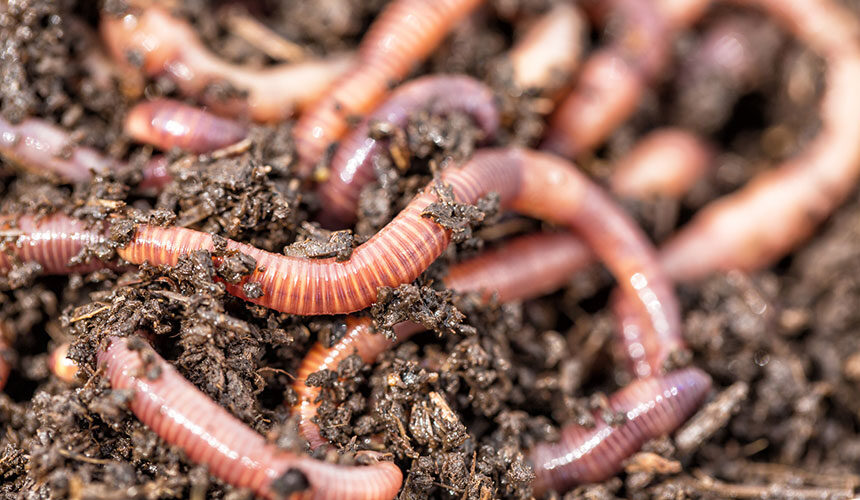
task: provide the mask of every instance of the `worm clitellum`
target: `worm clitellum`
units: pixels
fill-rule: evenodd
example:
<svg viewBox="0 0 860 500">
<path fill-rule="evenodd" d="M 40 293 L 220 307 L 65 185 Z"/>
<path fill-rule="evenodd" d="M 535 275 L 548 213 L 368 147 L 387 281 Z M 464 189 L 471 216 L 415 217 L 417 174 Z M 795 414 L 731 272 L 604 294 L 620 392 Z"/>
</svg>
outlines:
<svg viewBox="0 0 860 500">
<path fill-rule="evenodd" d="M 310 107 L 297 124 L 294 133 L 299 157 L 305 174 L 309 173 L 319 160 L 329 144 L 339 139 L 347 129 L 347 118 L 356 115 L 360 116 L 372 110 L 386 94 L 391 85 L 400 81 L 439 44 L 450 28 L 480 4 L 482 0 L 439 0 L 431 2 L 424 0 L 395 0 L 388 4 L 370 28 L 362 40 L 356 62 L 346 74 L 333 84 L 321 99 Z"/>
</svg>

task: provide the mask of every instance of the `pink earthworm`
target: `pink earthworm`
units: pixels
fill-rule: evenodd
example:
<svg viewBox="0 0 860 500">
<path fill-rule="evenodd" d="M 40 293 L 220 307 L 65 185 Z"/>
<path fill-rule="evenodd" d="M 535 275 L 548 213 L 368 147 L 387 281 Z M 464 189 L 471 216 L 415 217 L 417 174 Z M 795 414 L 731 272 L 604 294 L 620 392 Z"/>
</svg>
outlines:
<svg viewBox="0 0 860 500">
<path fill-rule="evenodd" d="M 614 426 L 605 422 L 599 411 L 595 413 L 595 427 L 587 428 L 577 424 L 570 424 L 562 428 L 560 441 L 556 443 L 539 443 L 530 451 L 530 458 L 535 468 L 536 477 L 533 483 L 535 496 L 540 497 L 549 490 L 563 492 L 577 484 L 596 482 L 608 479 L 621 470 L 623 461 L 649 440 L 670 433 L 688 418 L 698 407 L 711 388 L 711 379 L 707 374 L 695 368 L 685 368 L 661 376 L 635 380 L 629 385 L 611 395 L 609 399 L 609 408 L 614 412 L 624 414 L 625 422 Z"/>
<path fill-rule="evenodd" d="M 52 350 L 49 356 L 48 363 L 49 368 L 52 374 L 62 381 L 70 384 L 75 382 L 78 370 L 78 366 L 76 362 L 68 358 L 68 354 L 70 346 L 69 342 L 64 342 Z"/>
<path fill-rule="evenodd" d="M 129 406 L 138 419 L 167 442 L 182 449 L 191 461 L 206 466 L 211 474 L 236 487 L 251 489 L 255 494 L 268 499 L 302 499 L 333 500 L 338 499 L 387 500 L 394 498 L 402 483 L 402 472 L 392 462 L 379 462 L 369 466 L 344 466 L 325 463 L 312 458 L 277 448 L 198 390 L 140 339 L 113 338 L 109 339 L 110 344 L 98 353 L 98 362 L 113 389 L 134 391 Z"/>
<path fill-rule="evenodd" d="M 85 247 L 106 242 L 102 225 L 90 228 L 82 222 L 63 215 L 56 215 L 40 218 L 29 215 L 22 216 L 5 216 L 0 219 L 0 235 L 3 241 L 0 253 L 0 270 L 7 271 L 17 263 L 36 262 L 40 265 L 44 274 L 61 275 L 73 272 L 89 272 L 103 268 L 107 265 L 97 260 L 70 266 L 71 259 L 79 254 Z"/>
<path fill-rule="evenodd" d="M 783 2 L 775 0 L 747 0 L 734 2 L 743 6 L 758 7 L 776 19 L 825 60 L 827 89 L 820 104 L 821 130 L 804 151 L 775 168 L 759 175 L 741 189 L 714 202 L 702 210 L 662 248 L 660 256 L 663 266 L 675 279 L 686 281 L 696 280 L 716 271 L 733 269 L 754 270 L 770 264 L 807 238 L 814 230 L 852 191 L 860 175 L 860 101 L 856 94 L 856 82 L 860 80 L 860 25 L 849 11 L 833 1 L 802 0 Z M 667 13 L 669 19 L 687 20 L 702 9 L 697 2 L 674 0 L 663 5 L 677 10 Z"/>
<path fill-rule="evenodd" d="M 540 233 L 520 237 L 497 248 L 455 265 L 450 270 L 443 283 L 446 287 L 462 292 L 483 292 L 485 299 L 495 295 L 499 301 L 525 300 L 543 295 L 563 285 L 573 273 L 592 261 L 591 254 L 578 238 L 569 233 Z M 392 347 L 394 343 L 385 337 L 375 333 L 370 319 L 350 316 L 346 320 L 347 332 L 333 347 L 327 347 L 318 342 L 311 348 L 300 365 L 293 387 L 300 399 L 293 407 L 293 414 L 299 415 L 299 431 L 314 449 L 327 443 L 313 419 L 317 413 L 320 388 L 306 385 L 305 381 L 310 374 L 323 370 L 336 371 L 340 362 L 355 352 L 365 363 L 373 363 L 381 353 Z M 424 329 L 417 324 L 404 322 L 395 325 L 396 343 L 402 342 Z"/>
<path fill-rule="evenodd" d="M 587 24 L 582 13 L 576 6 L 566 3 L 559 3 L 537 19 L 517 42 L 507 56 L 511 65 L 513 82 L 516 87 L 523 90 L 537 90 L 552 95 L 563 88 L 563 82 L 570 80 L 576 72 L 587 43 Z"/>
<path fill-rule="evenodd" d="M 271 122 L 285 119 L 321 95 L 323 91 L 351 65 L 353 60 L 351 55 L 334 56 L 324 60 L 286 64 L 256 69 L 229 63 L 208 50 L 188 23 L 172 15 L 161 7 L 149 6 L 138 14 L 128 13 L 118 18 L 104 13 L 101 24 L 102 36 L 114 60 L 129 67 L 129 56 L 140 57 L 142 71 L 151 76 L 165 74 L 172 78 L 184 94 L 195 97 L 202 96 L 209 85 L 222 81 L 247 94 L 244 98 L 230 99 L 226 102 L 214 99 L 207 103 L 219 112 L 235 116 L 244 112 L 254 121 Z"/>
<path fill-rule="evenodd" d="M 373 159 L 384 147 L 386 141 L 374 139 L 370 134 L 372 124 L 379 122 L 389 123 L 397 127 L 403 127 L 413 113 L 425 109 L 432 113 L 441 114 L 459 111 L 469 114 L 481 128 L 487 141 L 493 138 L 499 123 L 499 114 L 492 90 L 476 80 L 466 76 L 433 75 L 416 79 L 397 88 L 387 100 L 349 134 L 340 144 L 332 161 L 330 178 L 319 186 L 318 191 L 322 204 L 321 220 L 325 225 L 342 227 L 354 221 L 361 189 L 374 179 Z"/>
<path fill-rule="evenodd" d="M 489 193 L 497 193 L 503 206 L 530 216 L 567 226 L 580 234 L 591 249 L 607 266 L 661 339 L 661 345 L 671 346 L 680 343 L 680 312 L 673 289 L 658 263 L 653 248 L 639 228 L 609 197 L 568 162 L 548 154 L 517 148 L 480 150 L 464 167 L 447 169 L 441 179 L 450 186 L 458 203 L 473 203 Z M 226 250 L 244 253 L 255 259 L 259 267 L 239 283 L 225 285 L 229 292 L 252 302 L 283 312 L 306 315 L 347 313 L 362 309 L 375 302 L 378 288 L 412 282 L 446 248 L 450 240 L 448 231 L 421 215 L 426 207 L 437 200 L 436 183 L 432 183 L 390 223 L 364 244 L 355 249 L 349 261 L 339 262 L 334 258 L 314 260 L 274 254 L 231 240 L 226 240 Z M 212 235 L 183 228 L 164 228 L 141 225 L 128 245 L 117 250 L 122 258 L 134 264 L 174 265 L 182 254 L 201 249 L 213 249 Z M 244 296 L 243 283 L 256 282 L 264 292 L 260 298 Z"/>
<path fill-rule="evenodd" d="M 103 174 L 123 167 L 123 162 L 112 159 L 92 148 L 75 145 L 68 132 L 59 127 L 41 119 L 28 118 L 15 125 L 0 117 L 0 156 L 14 164 L 28 171 L 39 175 L 52 177 L 63 181 L 76 183 L 89 181 L 92 177 L 92 173 Z M 166 170 L 166 161 L 161 157 L 153 157 L 143 168 L 143 178 L 142 187 L 160 188 L 169 180 Z"/>
<path fill-rule="evenodd" d="M 611 30 L 623 35 L 606 47 L 598 49 L 588 57 L 583 66 L 574 89 L 561 103 L 552 118 L 542 148 L 567 157 L 573 157 L 598 145 L 634 111 L 648 82 L 659 74 L 668 59 L 670 33 L 660 11 L 651 0 L 614 0 L 606 21 L 609 25 L 621 22 Z"/>
<path fill-rule="evenodd" d="M 713 159 L 714 153 L 713 148 L 697 135 L 686 130 L 674 128 L 662 128 L 650 132 L 635 145 L 633 149 L 617 162 L 610 180 L 611 192 L 624 197 L 643 199 L 659 196 L 678 198 L 682 196 L 699 180 L 705 175 Z"/>
<path fill-rule="evenodd" d="M 137 104 L 128 112 L 125 122 L 125 133 L 139 142 L 151 145 L 166 151 L 175 147 L 195 153 L 205 153 L 231 145 L 245 138 L 248 132 L 247 128 L 239 122 L 214 115 L 202 109 L 171 99 L 156 99 Z"/>
<path fill-rule="evenodd" d="M 338 140 L 347 129 L 348 117 L 369 113 L 382 100 L 390 88 L 401 80 L 440 43 L 451 27 L 480 4 L 482 0 L 393 0 L 385 8 L 369 29 L 360 45 L 357 60 L 350 70 L 342 77 L 313 105 L 302 116 L 296 126 L 294 135 L 303 175 L 307 175 L 320 160 L 331 143 Z"/>
</svg>

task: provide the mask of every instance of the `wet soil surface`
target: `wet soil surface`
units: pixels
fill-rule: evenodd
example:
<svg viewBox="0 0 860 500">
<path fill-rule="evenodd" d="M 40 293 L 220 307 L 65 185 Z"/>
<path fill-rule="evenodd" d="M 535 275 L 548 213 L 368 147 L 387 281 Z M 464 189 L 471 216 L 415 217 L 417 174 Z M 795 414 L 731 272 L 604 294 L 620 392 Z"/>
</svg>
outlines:
<svg viewBox="0 0 860 500">
<path fill-rule="evenodd" d="M 111 390 L 94 366 L 94 351 L 106 336 L 148 331 L 155 348 L 195 385 L 238 418 L 287 449 L 305 450 L 288 408 L 298 397 L 290 387 L 302 356 L 316 340 L 333 344 L 345 332 L 344 317 L 305 318 L 273 312 L 229 296 L 220 281 L 235 282 L 255 266 L 243 255 L 221 253 L 217 267 L 207 251 L 187 255 L 174 267 L 121 268 L 65 277 L 43 277 L 34 266 L 20 265 L 0 282 L 0 319 L 6 323 L 12 374 L 0 404 L 0 498 L 250 498 L 250 494 L 220 483 L 137 421 L 126 408 L 129 393 Z M 310 382 L 323 388 L 318 421 L 338 450 L 318 458 L 350 463 L 361 459 L 360 450 L 387 451 L 406 473 L 401 498 L 529 498 L 532 472 L 524 453 L 537 441 L 557 438 L 560 425 L 575 421 L 586 425 L 607 394 L 630 381 L 612 348 L 613 325 L 606 307 L 612 277 L 597 267 L 580 273 L 555 294 L 525 303 L 500 304 L 446 290 L 439 285 L 449 265 L 515 234 L 540 229 L 538 222 L 498 214 L 492 197 L 471 208 L 445 202 L 432 207 L 432 217 L 458 234 L 457 242 L 417 282 L 384 292 L 370 312 L 384 330 L 407 318 L 431 330 L 387 352 L 371 367 L 349 357 L 335 371 L 315 373 Z M 571 491 L 562 498 L 850 498 L 860 485 L 856 464 L 860 458 L 860 336 L 860 198 L 856 194 L 808 243 L 771 270 L 753 274 L 731 273 L 680 289 L 692 361 L 716 379 L 712 402 L 678 435 L 648 443 L 617 478 Z M 318 203 L 312 190 L 295 180 L 291 123 L 255 128 L 248 147 L 217 159 L 169 153 L 175 181 L 156 197 L 139 192 L 139 167 L 152 152 L 122 136 L 124 112 L 141 96 L 176 95 L 172 83 L 155 78 L 134 94 L 96 63 L 98 10 L 90 2 L 14 0 L 0 10 L 0 113 L 11 121 L 38 116 L 73 131 L 74 140 L 131 162 L 132 168 L 83 186 L 56 185 L 2 160 L 2 213 L 62 211 L 94 222 L 120 217 L 112 232 L 117 242 L 127 237 L 135 221 L 191 227 L 274 251 L 306 256 L 348 258 L 352 249 L 382 227 L 439 171 L 468 157 L 481 137 L 467 117 L 416 114 L 404 129 L 393 131 L 388 155 L 376 159 L 377 182 L 364 189 L 355 233 L 328 233 L 312 223 Z M 610 165 L 654 125 L 677 124 L 707 130 L 725 151 L 712 174 L 681 201 L 627 202 L 627 206 L 658 242 L 709 201 L 736 188 L 765 167 L 794 153 L 817 130 L 816 105 L 821 88 L 821 62 L 784 36 L 778 48 L 768 48 L 772 70 L 753 88 L 716 91 L 728 113 L 716 126 L 711 115 L 697 122 L 678 97 L 691 90 L 668 75 L 600 152 L 579 160 L 584 169 L 602 181 Z M 242 1 L 240 14 L 229 3 L 177 2 L 211 48 L 232 61 L 260 65 L 274 59 L 230 29 L 238 14 L 265 20 L 268 27 L 315 55 L 352 48 L 384 2 L 355 0 L 279 3 Z M 466 72 L 493 84 L 505 107 L 504 129 L 496 143 L 535 144 L 544 128 L 542 100 L 511 88 L 499 55 L 509 48 L 518 21 L 548 8 L 545 0 L 496 0 L 460 26 L 417 72 Z M 48 352 L 64 341 L 73 341 L 69 356 L 82 366 L 75 384 L 62 383 L 48 371 Z M 679 65 L 698 39 L 696 31 L 682 37 L 674 47 Z M 110 246 L 92 251 L 101 258 L 112 258 Z M 123 1 L 108 1 L 109 9 L 125 9 Z"/>
</svg>

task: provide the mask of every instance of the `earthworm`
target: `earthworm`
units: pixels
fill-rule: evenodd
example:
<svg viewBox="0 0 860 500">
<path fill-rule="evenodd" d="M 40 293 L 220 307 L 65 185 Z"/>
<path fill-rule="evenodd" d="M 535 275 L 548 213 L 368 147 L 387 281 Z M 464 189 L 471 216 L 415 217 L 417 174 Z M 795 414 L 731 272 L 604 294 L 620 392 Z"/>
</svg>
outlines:
<svg viewBox="0 0 860 500">
<path fill-rule="evenodd" d="M 67 383 L 71 383 L 75 382 L 78 369 L 77 363 L 67 357 L 70 346 L 69 342 L 64 342 L 51 351 L 48 361 L 48 365 L 52 373 L 59 379 Z"/>
<path fill-rule="evenodd" d="M 860 28 L 854 16 L 835 2 L 804 0 L 781 2 L 774 0 L 745 0 L 742 5 L 760 8 L 781 22 L 796 36 L 825 59 L 827 90 L 820 103 L 821 130 L 804 151 L 775 168 L 759 175 L 741 189 L 706 206 L 661 249 L 661 261 L 668 272 L 678 280 L 695 280 L 715 271 L 733 269 L 753 270 L 770 264 L 810 235 L 819 222 L 829 215 L 852 191 L 860 174 L 860 103 L 856 93 L 856 82 L 860 80 Z M 688 17 L 685 10 L 672 14 L 680 18 Z"/>
<path fill-rule="evenodd" d="M 588 428 L 575 424 L 569 424 L 562 429 L 560 442 L 556 443 L 539 443 L 530 452 L 536 475 L 533 485 L 535 496 L 539 497 L 549 490 L 563 492 L 576 484 L 596 482 L 607 479 L 621 470 L 623 461 L 647 441 L 671 432 L 681 424 L 699 405 L 710 390 L 711 380 L 707 374 L 695 368 L 686 368 L 661 376 L 635 380 L 624 388 L 612 394 L 609 399 L 609 408 L 614 412 L 624 414 L 625 420 L 622 424 L 614 426 L 606 423 L 599 411 L 595 413 L 595 427 Z"/>
<path fill-rule="evenodd" d="M 591 261 L 591 254 L 579 239 L 569 233 L 540 233 L 520 237 L 497 248 L 453 266 L 444 280 L 444 286 L 460 292 L 482 291 L 486 299 L 495 294 L 499 301 L 524 300 L 540 296 L 563 285 L 575 271 L 582 268 Z M 318 342 L 310 350 L 301 363 L 293 387 L 300 399 L 291 412 L 299 416 L 299 432 L 314 449 L 327 443 L 313 419 L 318 412 L 320 388 L 306 385 L 305 381 L 310 374 L 326 369 L 335 371 L 342 360 L 356 352 L 366 364 L 373 363 L 379 355 L 393 345 L 392 341 L 374 331 L 371 319 L 348 316 L 346 322 L 348 331 L 334 346 L 328 347 Z M 414 323 L 404 322 L 394 326 L 396 342 L 403 342 L 424 328 Z"/>
<path fill-rule="evenodd" d="M 108 347 L 99 351 L 98 363 L 105 371 L 105 376 L 115 390 L 133 390 L 133 396 L 128 407 L 142 422 L 167 442 L 182 449 L 192 462 L 207 466 L 210 473 L 227 483 L 240 488 L 248 488 L 261 497 L 272 499 L 282 498 L 331 500 L 339 499 L 386 500 L 394 498 L 402 482 L 402 473 L 395 464 L 386 461 L 363 467 L 334 465 L 277 448 L 202 393 L 184 378 L 168 363 L 138 338 L 130 339 L 112 337 Z"/>
<path fill-rule="evenodd" d="M 219 149 L 235 143 L 246 137 L 248 131 L 246 127 L 236 121 L 214 115 L 202 109 L 171 99 L 157 99 L 136 104 L 127 114 L 124 127 L 127 135 L 142 143 L 149 144 L 163 150 L 169 150 L 176 147 L 195 153 L 204 153 Z"/>
<path fill-rule="evenodd" d="M 651 0 L 614 0 L 606 23 L 610 25 L 619 23 L 612 31 L 623 35 L 606 47 L 596 50 L 584 63 L 574 89 L 562 102 L 552 117 L 542 148 L 568 157 L 573 157 L 598 145 L 635 110 L 647 83 L 658 75 L 667 60 L 670 33 L 658 9 Z"/>
<path fill-rule="evenodd" d="M 706 172 L 713 158 L 713 148 L 697 135 L 686 130 L 675 128 L 663 128 L 652 131 L 638 142 L 616 165 L 610 180 L 611 190 L 620 196 L 641 199 L 659 196 L 678 198 L 685 194 Z"/>
<path fill-rule="evenodd" d="M 564 86 L 563 82 L 570 80 L 577 69 L 586 45 L 587 27 L 586 22 L 580 10 L 572 4 L 560 3 L 541 16 L 516 43 L 507 56 L 511 65 L 513 82 L 519 89 L 525 90 L 556 91 Z"/>
<path fill-rule="evenodd" d="M 234 115 L 244 112 L 253 120 L 271 122 L 284 119 L 316 98 L 352 64 L 352 56 L 342 55 L 322 60 L 280 65 L 256 69 L 229 63 L 208 50 L 189 24 L 157 6 L 148 6 L 139 14 L 127 14 L 118 18 L 105 13 L 102 17 L 101 28 L 103 38 L 114 60 L 128 66 L 131 57 L 141 60 L 141 69 L 149 76 L 167 74 L 185 95 L 201 97 L 209 85 L 222 81 L 247 94 L 243 99 L 230 99 L 226 102 L 214 99 L 207 103 L 218 111 Z"/>
<path fill-rule="evenodd" d="M 371 26 L 361 42 L 356 62 L 349 71 L 333 84 L 323 97 L 306 111 L 298 122 L 294 131 L 296 146 L 304 175 L 308 174 L 320 159 L 329 144 L 339 139 L 346 130 L 348 117 L 366 114 L 374 108 L 385 95 L 389 88 L 401 80 L 440 43 L 451 27 L 481 3 L 481 0 L 392 0 Z"/>
<path fill-rule="evenodd" d="M 0 156 L 18 166 L 38 175 L 54 177 L 67 182 L 86 182 L 92 178 L 92 171 L 103 174 L 120 168 L 124 164 L 105 155 L 90 147 L 75 145 L 68 132 L 59 127 L 41 119 L 27 118 L 16 125 L 12 124 L 0 117 Z M 166 161 L 160 157 L 154 157 L 143 167 L 141 187 L 152 187 L 160 189 L 169 179 L 166 170 Z"/>
<path fill-rule="evenodd" d="M 625 294 L 629 294 L 666 346 L 680 341 L 680 312 L 672 287 L 658 263 L 653 249 L 642 232 L 609 197 L 568 162 L 552 155 L 518 148 L 479 150 L 464 167 L 447 169 L 441 179 L 450 186 L 458 203 L 473 203 L 489 193 L 498 193 L 501 205 L 530 216 L 567 226 L 577 231 L 614 274 Z M 448 231 L 421 215 L 427 206 L 436 201 L 435 183 L 431 183 L 424 192 L 415 197 L 398 216 L 369 240 L 354 250 L 349 261 L 339 262 L 333 258 L 314 260 L 274 254 L 227 239 L 225 249 L 245 253 L 256 260 L 258 268 L 237 284 L 224 284 L 230 294 L 282 312 L 305 315 L 347 313 L 362 309 L 375 302 L 378 288 L 411 282 L 438 257 L 451 240 Z M 128 246 L 116 250 L 122 258 L 134 264 L 175 265 L 181 254 L 200 249 L 213 249 L 212 236 L 186 228 L 164 228 L 140 225 Z M 264 294 L 260 297 L 244 296 L 243 283 L 256 282 Z"/>
<path fill-rule="evenodd" d="M 89 228 L 82 222 L 61 214 L 40 218 L 29 215 L 15 217 L 7 216 L 0 219 L 0 236 L 5 240 L 0 251 L 0 270 L 8 271 L 18 262 L 36 262 L 41 266 L 43 274 L 68 274 L 72 272 L 89 272 L 106 267 L 104 262 L 95 260 L 82 264 L 70 266 L 70 260 L 77 255 L 86 247 L 107 241 L 101 228 Z"/>
<path fill-rule="evenodd" d="M 499 114 L 492 90 L 476 80 L 466 76 L 433 75 L 416 79 L 397 88 L 387 100 L 342 140 L 332 160 L 330 178 L 319 186 L 318 191 L 322 204 L 320 219 L 327 227 L 348 225 L 354 220 L 361 189 L 374 178 L 373 159 L 384 147 L 386 141 L 374 139 L 371 135 L 371 126 L 378 122 L 386 122 L 398 127 L 403 127 L 414 112 L 426 109 L 435 114 L 443 114 L 459 111 L 469 114 L 481 128 L 487 141 L 494 136 L 499 123 Z"/>
</svg>

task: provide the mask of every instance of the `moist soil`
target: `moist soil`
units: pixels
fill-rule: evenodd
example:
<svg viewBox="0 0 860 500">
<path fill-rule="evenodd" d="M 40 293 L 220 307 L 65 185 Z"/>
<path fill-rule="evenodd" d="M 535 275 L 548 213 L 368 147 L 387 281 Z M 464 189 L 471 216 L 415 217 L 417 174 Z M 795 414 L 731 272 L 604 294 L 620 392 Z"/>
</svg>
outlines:
<svg viewBox="0 0 860 500">
<path fill-rule="evenodd" d="M 94 351 L 104 337 L 148 330 L 154 347 L 196 386 L 238 418 L 285 449 L 306 449 L 287 408 L 298 398 L 290 386 L 300 360 L 314 342 L 334 343 L 345 331 L 344 316 L 307 318 L 277 313 L 229 296 L 220 281 L 235 282 L 255 266 L 246 256 L 222 253 L 217 267 L 208 252 L 194 252 L 172 267 L 119 268 L 65 277 L 42 277 L 36 264 L 20 264 L 0 281 L 0 317 L 8 326 L 12 374 L 0 402 L 0 495 L 4 498 L 251 498 L 251 494 L 221 483 L 137 421 L 126 408 L 129 393 L 111 390 L 94 365 Z M 588 424 L 610 393 L 630 380 L 612 347 L 613 323 L 606 306 L 613 280 L 598 266 L 574 275 L 563 289 L 534 301 L 504 304 L 446 290 L 439 284 L 450 265 L 518 234 L 547 228 L 533 220 L 499 213 L 491 196 L 474 207 L 452 204 L 440 186 L 441 202 L 432 208 L 433 219 L 455 231 L 457 242 L 414 283 L 384 291 L 370 311 L 384 333 L 404 318 L 422 323 L 430 331 L 388 351 L 372 367 L 351 356 L 333 371 L 315 373 L 310 382 L 323 388 L 318 422 L 335 447 L 317 458 L 345 463 L 361 462 L 363 450 L 385 451 L 406 472 L 401 498 L 529 498 L 532 470 L 523 453 L 536 441 L 556 439 L 564 422 Z M 680 288 L 690 360 L 715 378 L 711 402 L 680 434 L 648 443 L 617 478 L 548 498 L 850 498 L 860 485 L 856 463 L 860 460 L 860 336 L 860 198 L 855 194 L 808 242 L 769 270 L 751 274 L 733 272 Z M 98 63 L 98 6 L 91 2 L 15 0 L 0 10 L 0 112 L 10 121 L 36 116 L 69 129 L 75 142 L 129 161 L 129 168 L 83 186 L 57 184 L 0 159 L 3 214 L 64 212 L 94 222 L 119 217 L 111 232 L 114 243 L 128 238 L 137 222 L 190 227 L 293 256 L 348 258 L 351 250 L 383 226 L 438 172 L 469 157 L 482 137 L 466 116 L 415 114 L 404 129 L 376 131 L 391 134 L 391 151 L 376 160 L 377 182 L 365 188 L 354 233 L 328 233 L 312 223 L 319 204 L 312 189 L 294 178 L 295 159 L 290 122 L 253 129 L 248 147 L 216 158 L 168 152 L 175 181 L 157 196 L 138 190 L 139 168 L 153 152 L 122 135 L 126 109 L 143 97 L 179 97 L 169 79 L 149 79 L 136 88 Z M 676 67 L 645 96 L 635 116 L 616 132 L 602 149 L 578 161 L 598 182 L 604 182 L 612 165 L 644 132 L 663 124 L 704 130 L 723 151 L 713 172 L 682 199 L 623 203 L 657 242 L 662 241 L 708 202 L 739 187 L 756 173 L 797 152 L 817 130 L 816 104 L 822 89 L 822 62 L 782 33 L 776 47 L 762 48 L 766 71 L 751 88 L 736 88 L 726 82 L 678 78 L 702 31 L 723 12 L 716 10 L 674 44 Z M 545 127 L 546 100 L 513 88 L 501 55 L 510 47 L 520 21 L 548 8 L 550 0 L 495 0 L 459 26 L 415 73 L 463 72 L 493 84 L 504 110 L 503 129 L 495 143 L 535 145 Z M 314 56 L 352 48 L 384 3 L 380 0 L 331 0 L 287 3 L 264 0 L 239 4 L 243 11 Z M 230 30 L 235 5 L 171 2 L 214 51 L 233 61 L 253 65 L 273 64 L 272 57 Z M 82 366 L 74 385 L 59 381 L 47 368 L 51 349 L 71 340 L 70 357 Z M 94 258 L 112 259 L 112 247 L 87 249 Z M 104 8 L 118 13 L 129 7 L 122 1 L 106 0 Z M 716 118 L 706 110 L 729 110 Z"/>
</svg>

